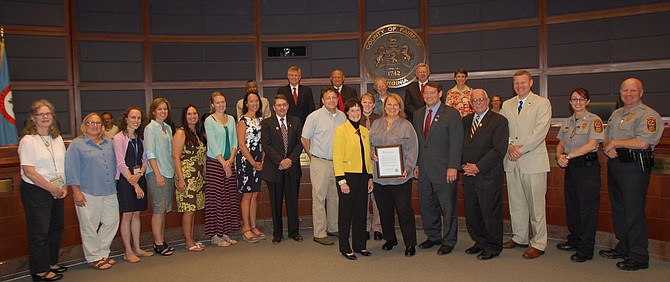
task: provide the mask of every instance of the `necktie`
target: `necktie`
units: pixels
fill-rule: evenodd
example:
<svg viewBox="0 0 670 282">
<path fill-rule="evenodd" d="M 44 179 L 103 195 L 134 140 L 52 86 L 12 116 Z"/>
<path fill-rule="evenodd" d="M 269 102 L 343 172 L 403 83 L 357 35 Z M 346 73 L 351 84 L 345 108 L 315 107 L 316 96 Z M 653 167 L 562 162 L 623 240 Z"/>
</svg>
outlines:
<svg viewBox="0 0 670 282">
<path fill-rule="evenodd" d="M 424 96 L 424 92 L 425 84 L 421 84 L 420 82 L 419 86 L 420 84 L 420 88 L 421 98 L 423 102 Z"/>
<path fill-rule="evenodd" d="M 427 138 L 427 137 L 430 127 L 432 116 L 432 109 L 429 109 L 429 111 L 425 121 L 424 130 L 424 139 Z"/>
<path fill-rule="evenodd" d="M 283 143 L 284 153 L 284 157 L 286 157 L 288 152 L 288 131 L 286 126 L 284 122 L 284 118 L 280 118 L 280 124 L 282 137 Z"/>
<path fill-rule="evenodd" d="M 295 105 L 299 104 L 298 103 L 298 98 L 297 87 L 293 87 L 293 97 Z"/>
<path fill-rule="evenodd" d="M 472 138 L 474 136 L 475 132 L 478 128 L 480 126 L 479 117 L 478 115 L 475 115 L 475 118 L 473 124 L 471 128 L 470 138 Z"/>
<path fill-rule="evenodd" d="M 344 112 L 344 102 L 340 91 L 341 87 L 338 89 L 336 88 L 338 95 L 338 106 L 341 111 Z"/>
<path fill-rule="evenodd" d="M 519 114 L 522 109 L 523 105 L 523 101 L 519 101 L 518 112 Z"/>
</svg>

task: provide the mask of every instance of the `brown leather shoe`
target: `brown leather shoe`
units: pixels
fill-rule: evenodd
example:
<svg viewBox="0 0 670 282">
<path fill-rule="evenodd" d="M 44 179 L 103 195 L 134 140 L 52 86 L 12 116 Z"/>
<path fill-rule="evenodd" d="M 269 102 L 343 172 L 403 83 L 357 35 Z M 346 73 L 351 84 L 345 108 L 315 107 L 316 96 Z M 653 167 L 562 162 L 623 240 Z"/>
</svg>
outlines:
<svg viewBox="0 0 670 282">
<path fill-rule="evenodd" d="M 533 247 L 531 247 L 523 253 L 523 257 L 527 259 L 532 259 L 537 258 L 544 254 L 544 251 L 539 250 Z"/>
<path fill-rule="evenodd" d="M 333 245 L 334 243 L 334 241 L 330 238 L 327 236 L 325 237 L 319 238 L 315 237 L 314 236 L 313 241 L 323 245 Z"/>
<path fill-rule="evenodd" d="M 520 244 L 511 239 L 510 240 L 502 244 L 503 248 L 510 249 L 518 247 L 525 248 L 526 248 L 529 246 L 525 244 Z"/>
</svg>

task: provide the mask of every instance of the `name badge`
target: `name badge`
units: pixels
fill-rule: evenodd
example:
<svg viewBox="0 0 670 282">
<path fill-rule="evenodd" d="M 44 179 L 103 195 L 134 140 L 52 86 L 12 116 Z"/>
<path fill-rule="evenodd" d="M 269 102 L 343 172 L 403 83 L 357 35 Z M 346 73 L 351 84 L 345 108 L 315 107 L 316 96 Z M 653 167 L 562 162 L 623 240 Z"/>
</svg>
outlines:
<svg viewBox="0 0 670 282">
<path fill-rule="evenodd" d="M 62 177 L 57 177 L 57 178 L 50 180 L 50 183 L 55 186 L 60 188 L 64 186 L 65 184 L 64 179 L 63 181 Z"/>
</svg>

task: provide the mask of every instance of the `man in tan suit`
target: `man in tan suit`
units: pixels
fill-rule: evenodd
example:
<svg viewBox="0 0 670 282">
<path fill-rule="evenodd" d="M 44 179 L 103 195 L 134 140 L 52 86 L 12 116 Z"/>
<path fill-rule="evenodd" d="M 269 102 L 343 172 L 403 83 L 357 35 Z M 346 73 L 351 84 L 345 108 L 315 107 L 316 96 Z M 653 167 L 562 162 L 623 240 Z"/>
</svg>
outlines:
<svg viewBox="0 0 670 282">
<path fill-rule="evenodd" d="M 513 86 L 516 96 L 504 102 L 500 113 L 507 118 L 509 123 L 509 140 L 508 151 L 504 160 L 504 167 L 507 179 L 508 199 L 512 225 L 513 238 L 502 245 L 504 248 L 527 247 L 530 242 L 530 247 L 524 252 L 523 257 L 529 259 L 537 258 L 543 254 L 547 243 L 545 200 L 547 178 L 547 174 L 550 170 L 549 160 L 545 140 L 550 126 L 551 116 L 551 105 L 549 100 L 530 91 L 533 84 L 532 77 L 528 71 L 523 70 L 515 73 L 513 79 Z M 533 236 L 529 241 L 528 222 L 529 218 Z"/>
</svg>

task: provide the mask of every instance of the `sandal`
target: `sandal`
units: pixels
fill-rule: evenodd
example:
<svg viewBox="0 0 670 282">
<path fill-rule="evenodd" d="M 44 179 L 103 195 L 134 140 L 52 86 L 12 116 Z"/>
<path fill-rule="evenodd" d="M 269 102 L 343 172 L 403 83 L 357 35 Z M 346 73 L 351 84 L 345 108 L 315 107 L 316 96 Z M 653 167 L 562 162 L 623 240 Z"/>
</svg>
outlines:
<svg viewBox="0 0 670 282">
<path fill-rule="evenodd" d="M 205 245 L 204 244 L 200 242 L 196 242 L 196 245 L 203 249 L 205 248 Z"/>
<path fill-rule="evenodd" d="M 261 240 L 265 240 L 266 239 L 266 235 L 259 229 L 256 227 L 255 227 L 251 229 L 252 231 L 257 238 Z M 254 231 L 252 230 L 257 230 Z"/>
<path fill-rule="evenodd" d="M 169 251 L 174 252 L 175 250 L 175 248 L 171 246 L 170 246 L 164 241 L 163 240 L 163 244 Z"/>
<path fill-rule="evenodd" d="M 226 241 L 232 244 L 233 244 L 233 245 L 238 243 L 237 240 L 230 238 L 228 235 L 224 234 L 221 238 L 221 239 Z"/>
<path fill-rule="evenodd" d="M 219 240 L 219 241 L 217 245 L 220 247 L 228 247 L 232 245 L 231 243 L 223 239 Z"/>
<path fill-rule="evenodd" d="M 150 257 L 154 255 L 154 253 L 150 252 L 143 251 L 142 253 L 137 253 L 136 251 L 136 255 L 139 257 Z"/>
<path fill-rule="evenodd" d="M 258 241 L 259 241 L 254 232 L 250 229 L 250 230 L 243 231 L 242 235 L 242 239 L 247 242 L 250 243 L 258 243 Z M 252 237 L 248 237 L 244 234 L 248 234 L 246 233 L 251 233 L 252 235 Z"/>
<path fill-rule="evenodd" d="M 116 261 L 111 258 L 101 258 L 104 260 L 109 264 L 111 265 L 115 265 L 116 263 Z"/>
<path fill-rule="evenodd" d="M 200 246 L 200 245 L 197 244 L 187 248 L 188 251 L 195 252 L 200 252 L 204 250 L 205 249 Z"/>
<path fill-rule="evenodd" d="M 99 270 L 106 270 L 111 268 L 112 266 L 112 265 L 108 263 L 108 261 L 103 258 L 90 263 L 89 262 L 89 266 L 94 269 Z"/>
<path fill-rule="evenodd" d="M 141 261 L 141 259 L 140 258 L 136 256 L 132 257 L 128 258 L 130 257 L 124 255 L 123 258 L 126 261 L 130 263 L 137 263 Z"/>
<path fill-rule="evenodd" d="M 154 244 L 153 246 L 155 253 L 164 256 L 170 256 L 174 253 L 168 249 L 169 248 L 164 245 L 158 245 Z"/>
</svg>

